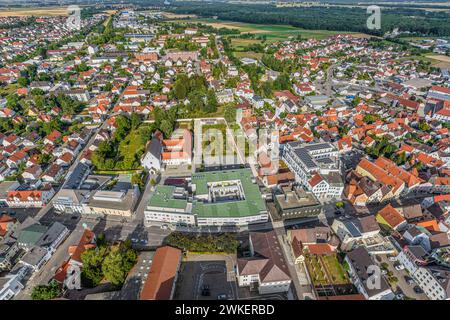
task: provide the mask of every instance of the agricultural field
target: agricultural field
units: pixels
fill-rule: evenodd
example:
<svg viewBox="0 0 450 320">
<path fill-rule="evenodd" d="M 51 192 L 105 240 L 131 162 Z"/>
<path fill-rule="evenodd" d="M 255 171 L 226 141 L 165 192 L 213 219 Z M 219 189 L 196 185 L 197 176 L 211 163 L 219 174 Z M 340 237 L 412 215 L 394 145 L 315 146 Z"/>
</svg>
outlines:
<svg viewBox="0 0 450 320">
<path fill-rule="evenodd" d="M 69 14 L 68 7 L 38 7 L 34 8 L 0 8 L 0 17 L 4 17 L 15 16 L 19 17 L 30 16 L 66 16 Z M 104 12 L 109 15 L 113 15 L 117 10 L 105 10 Z M 82 7 L 84 6 L 80 6 L 80 8 Z"/>
<path fill-rule="evenodd" d="M 250 45 L 255 44 L 260 44 L 261 42 L 261 40 L 257 39 L 250 39 L 234 38 L 230 38 L 232 47 L 237 50 L 241 50 Z"/>
<path fill-rule="evenodd" d="M 427 55 L 426 58 L 433 60 L 431 61 L 434 66 L 442 68 L 450 68 L 450 56 L 442 55 Z"/>
<path fill-rule="evenodd" d="M 323 30 L 308 30 L 286 25 L 255 24 L 211 19 L 190 19 L 185 22 L 192 23 L 202 23 L 217 28 L 223 28 L 236 29 L 243 33 L 248 33 L 261 35 L 265 35 L 268 42 L 281 41 L 285 40 L 290 37 L 294 37 L 300 34 L 304 38 L 311 38 L 322 39 L 333 35 L 346 33 L 349 34 L 353 34 L 359 36 L 365 36 L 362 34 L 347 32 L 343 32 Z M 174 20 L 172 22 L 182 22 L 184 21 Z M 239 39 L 243 41 L 248 39 Z"/>
<path fill-rule="evenodd" d="M 67 7 L 50 7 L 46 8 L 42 7 L 38 7 L 36 8 L 6 8 L 8 9 L 2 8 L 0 11 L 0 17 L 17 16 L 53 16 L 68 15 Z"/>
<path fill-rule="evenodd" d="M 250 58 L 260 60 L 264 54 L 255 52 L 250 51 L 240 52 L 241 51 L 238 51 L 234 52 L 234 54 L 236 57 L 240 59 L 246 57 L 246 58 Z"/>
</svg>

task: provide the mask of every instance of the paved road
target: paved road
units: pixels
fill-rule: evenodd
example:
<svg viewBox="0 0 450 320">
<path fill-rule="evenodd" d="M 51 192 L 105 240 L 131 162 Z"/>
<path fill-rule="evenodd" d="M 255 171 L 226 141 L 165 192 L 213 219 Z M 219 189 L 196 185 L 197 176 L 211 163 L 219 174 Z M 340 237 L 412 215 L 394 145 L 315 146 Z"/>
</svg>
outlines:
<svg viewBox="0 0 450 320">
<path fill-rule="evenodd" d="M 156 175 L 148 174 L 144 189 L 141 195 L 141 197 L 139 201 L 138 206 L 135 211 L 134 218 L 133 216 L 133 221 L 137 222 L 141 222 L 144 221 L 144 211 L 152 194 L 153 194 L 153 187 L 151 183 L 153 179 L 157 182 L 157 177 Z"/>
<path fill-rule="evenodd" d="M 58 248 L 50 259 L 38 272 L 33 274 L 27 283 L 25 288 L 13 299 L 18 300 L 26 300 L 31 299 L 32 288 L 38 285 L 43 284 L 47 284 L 52 278 L 56 271 L 62 264 L 65 261 L 69 258 L 68 248 L 72 245 L 78 243 L 81 238 L 82 234 L 84 230 L 81 224 L 78 224 L 75 229 L 68 237 Z"/>
<path fill-rule="evenodd" d="M 291 275 L 292 283 L 296 293 L 297 299 L 303 300 L 306 295 L 311 295 L 311 291 L 309 287 L 301 284 L 299 278 L 297 269 L 293 260 L 293 255 L 292 257 L 290 246 L 288 242 L 286 237 L 286 233 L 284 228 L 274 228 L 278 238 L 279 243 L 283 249 L 283 253 L 285 260 L 286 260 L 290 275 Z"/>
</svg>

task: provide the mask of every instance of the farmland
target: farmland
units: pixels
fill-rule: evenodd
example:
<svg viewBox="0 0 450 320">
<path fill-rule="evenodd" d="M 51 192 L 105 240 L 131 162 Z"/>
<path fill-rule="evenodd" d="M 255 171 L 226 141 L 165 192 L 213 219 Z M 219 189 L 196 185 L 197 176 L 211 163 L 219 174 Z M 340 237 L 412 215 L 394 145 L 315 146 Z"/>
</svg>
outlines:
<svg viewBox="0 0 450 320">
<path fill-rule="evenodd" d="M 212 19 L 190 19 L 185 22 L 192 23 L 200 23 L 211 26 L 215 28 L 221 28 L 236 29 L 243 33 L 248 33 L 266 36 L 267 40 L 271 42 L 285 40 L 291 37 L 295 37 L 299 35 L 304 38 L 311 38 L 322 39 L 333 35 L 345 33 L 350 33 L 352 32 L 343 32 L 324 30 L 310 30 L 302 29 L 287 25 L 259 24 L 227 21 Z M 181 20 L 172 20 L 172 22 L 184 22 Z M 352 33 L 359 36 L 363 36 L 363 34 L 357 33 Z"/>
<path fill-rule="evenodd" d="M 67 7 L 50 7 L 46 8 L 42 7 L 35 8 L 10 8 L 6 9 L 2 8 L 0 11 L 0 17 L 17 16 L 53 16 L 68 15 L 68 11 Z"/>
</svg>

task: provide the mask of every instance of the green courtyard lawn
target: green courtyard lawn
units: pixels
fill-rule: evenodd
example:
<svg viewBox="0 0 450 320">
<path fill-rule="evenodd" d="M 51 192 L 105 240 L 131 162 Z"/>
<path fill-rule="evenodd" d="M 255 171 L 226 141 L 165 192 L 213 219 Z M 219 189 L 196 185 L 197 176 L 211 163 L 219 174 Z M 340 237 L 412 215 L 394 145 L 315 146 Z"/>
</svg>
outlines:
<svg viewBox="0 0 450 320">
<path fill-rule="evenodd" d="M 228 139 L 230 139 L 226 132 L 226 124 L 216 124 L 214 125 L 203 125 L 202 128 L 203 137 L 202 146 L 203 152 L 210 144 L 214 143 L 214 136 L 211 136 L 208 140 L 205 135 L 205 134 L 208 129 L 213 129 L 221 131 L 223 142 L 223 150 L 222 155 L 232 155 L 236 156 L 237 154 L 236 150 L 235 150 L 233 142 Z M 235 130 L 240 130 L 240 127 L 236 124 L 229 126 L 233 133 L 235 134 L 240 132 Z M 245 138 L 245 157 L 249 156 L 249 141 Z M 211 156 L 216 156 L 214 149 Z M 231 154 L 227 154 L 228 150 L 232 150 Z M 238 138 L 234 137 L 235 140 Z M 244 133 L 241 131 L 242 135 Z M 234 142 L 238 143 L 238 141 Z"/>
<path fill-rule="evenodd" d="M 308 256 L 306 259 L 306 264 L 312 281 L 315 286 L 326 285 L 330 284 L 329 283 L 325 273 L 320 262 L 320 260 L 317 256 L 313 255 L 312 256 Z"/>
<path fill-rule="evenodd" d="M 328 271 L 332 279 L 330 279 L 334 282 L 332 283 L 337 285 L 340 284 L 347 284 L 349 283 L 349 279 L 347 274 L 342 265 L 340 264 L 335 255 L 327 255 L 329 256 L 324 256 L 323 255 L 322 260 Z"/>
<path fill-rule="evenodd" d="M 306 257 L 306 264 L 312 281 L 315 286 L 338 285 L 344 285 L 350 283 L 349 279 L 343 267 L 339 262 L 335 254 L 330 255 L 310 255 Z"/>
</svg>

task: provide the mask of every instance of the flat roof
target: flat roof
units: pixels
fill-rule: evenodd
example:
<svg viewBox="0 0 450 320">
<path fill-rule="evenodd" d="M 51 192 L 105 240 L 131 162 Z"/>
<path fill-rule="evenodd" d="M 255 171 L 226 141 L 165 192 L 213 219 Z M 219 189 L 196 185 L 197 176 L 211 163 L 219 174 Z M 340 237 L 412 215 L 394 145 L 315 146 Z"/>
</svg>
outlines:
<svg viewBox="0 0 450 320">
<path fill-rule="evenodd" d="M 176 187 L 174 186 L 158 185 L 155 190 L 148 203 L 148 207 L 160 207 L 176 209 L 185 209 L 187 205 L 187 199 L 176 199 L 172 196 Z"/>
<path fill-rule="evenodd" d="M 198 201 L 194 202 L 194 208 L 193 212 L 200 218 L 238 217 L 251 216 L 267 210 L 263 199 L 257 185 L 252 182 L 253 177 L 250 169 L 234 169 L 236 170 L 218 171 L 196 173 L 192 175 L 192 183 L 196 185 L 196 195 L 208 194 L 208 188 L 207 183 L 214 182 L 234 180 L 240 180 L 243 190 L 244 190 L 245 200 L 229 201 L 217 203 L 205 203 Z"/>
<path fill-rule="evenodd" d="M 124 211 L 133 210 L 134 198 L 134 189 L 130 189 L 125 192 L 127 193 L 117 192 L 113 192 L 117 197 L 120 193 L 123 197 L 121 198 L 115 197 L 107 197 L 110 191 L 98 191 L 91 196 L 88 201 L 88 206 L 90 207 L 107 209 L 118 210 Z M 108 192 L 106 195 L 105 192 Z"/>
</svg>

